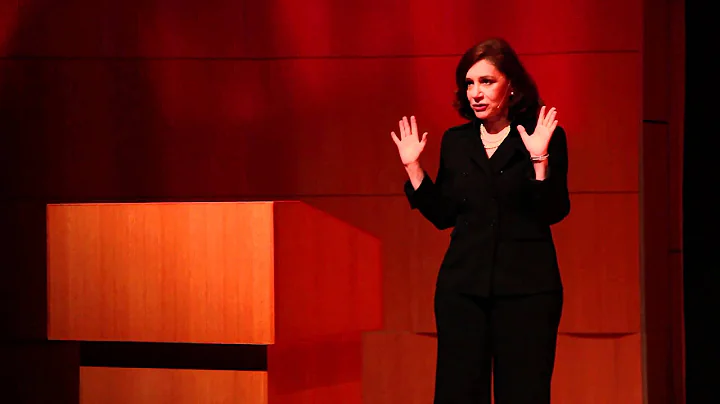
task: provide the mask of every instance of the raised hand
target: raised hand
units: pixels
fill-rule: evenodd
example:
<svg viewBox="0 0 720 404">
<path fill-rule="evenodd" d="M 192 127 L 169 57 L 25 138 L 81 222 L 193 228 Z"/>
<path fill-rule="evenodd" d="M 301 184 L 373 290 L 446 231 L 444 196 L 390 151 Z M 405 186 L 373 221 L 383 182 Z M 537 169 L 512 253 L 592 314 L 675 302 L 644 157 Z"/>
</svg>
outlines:
<svg viewBox="0 0 720 404">
<path fill-rule="evenodd" d="M 545 155 L 548 151 L 549 142 L 554 131 L 557 126 L 558 122 L 556 118 L 557 110 L 553 106 L 545 116 L 546 107 L 542 106 L 540 111 L 537 124 L 534 132 L 532 135 L 528 135 L 525 129 L 522 125 L 518 125 L 518 129 L 524 144 L 530 155 L 536 157 Z"/>
<path fill-rule="evenodd" d="M 416 118 L 411 116 L 410 121 L 405 117 L 399 121 L 400 136 L 399 139 L 395 132 L 391 132 L 391 136 L 398 149 L 402 163 L 406 166 L 418 162 L 420 155 L 424 149 L 427 141 L 427 132 L 424 133 L 420 139 L 418 132 Z"/>
</svg>

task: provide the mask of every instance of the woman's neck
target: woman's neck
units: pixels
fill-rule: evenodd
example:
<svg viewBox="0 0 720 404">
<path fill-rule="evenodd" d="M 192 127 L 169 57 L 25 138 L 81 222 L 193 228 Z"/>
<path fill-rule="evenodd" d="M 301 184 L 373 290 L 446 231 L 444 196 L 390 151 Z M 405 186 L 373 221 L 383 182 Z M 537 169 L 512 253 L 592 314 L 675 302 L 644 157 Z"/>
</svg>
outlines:
<svg viewBox="0 0 720 404">
<path fill-rule="evenodd" d="M 482 121 L 482 123 L 489 135 L 490 134 L 496 134 L 500 132 L 504 129 L 509 126 L 510 122 L 505 118 L 496 118 L 498 119 L 486 120 Z"/>
</svg>

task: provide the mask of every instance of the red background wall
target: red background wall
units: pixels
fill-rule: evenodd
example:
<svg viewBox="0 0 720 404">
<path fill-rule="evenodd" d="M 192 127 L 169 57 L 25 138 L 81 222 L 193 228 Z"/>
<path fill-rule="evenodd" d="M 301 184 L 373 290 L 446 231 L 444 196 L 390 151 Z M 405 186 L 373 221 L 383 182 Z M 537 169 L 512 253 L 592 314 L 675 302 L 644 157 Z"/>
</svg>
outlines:
<svg viewBox="0 0 720 404">
<path fill-rule="evenodd" d="M 401 116 L 414 114 L 431 137 L 422 162 L 431 173 L 436 170 L 439 141 L 444 128 L 461 122 L 452 109 L 454 67 L 460 54 L 476 41 L 495 34 L 510 40 L 536 79 L 546 103 L 556 106 L 569 138 L 572 214 L 554 229 L 567 293 L 559 343 L 555 396 L 556 403 L 640 403 L 644 395 L 657 397 L 658 402 L 678 402 L 682 389 L 680 205 L 682 58 L 681 0 L 552 0 L 545 2 L 511 0 L 503 2 L 407 0 L 351 2 L 340 0 L 201 1 L 181 0 L 0 0 L 0 186 L 3 190 L 3 253 L 7 259 L 4 308 L 2 320 L 12 337 L 43 340 L 44 306 L 42 207 L 46 202 L 301 199 L 381 238 L 384 250 L 384 331 L 365 335 L 366 402 L 429 403 L 434 365 L 432 297 L 435 275 L 449 237 L 410 211 L 401 190 L 405 176 L 389 134 Z"/>
</svg>

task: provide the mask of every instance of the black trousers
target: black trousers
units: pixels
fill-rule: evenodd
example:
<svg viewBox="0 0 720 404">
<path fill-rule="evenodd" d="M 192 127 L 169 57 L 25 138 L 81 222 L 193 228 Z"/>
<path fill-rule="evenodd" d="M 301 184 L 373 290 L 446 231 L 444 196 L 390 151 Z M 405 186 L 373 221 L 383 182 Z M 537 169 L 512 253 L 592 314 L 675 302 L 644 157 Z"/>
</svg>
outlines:
<svg viewBox="0 0 720 404">
<path fill-rule="evenodd" d="M 436 380 L 434 404 L 491 404 L 491 379 L 496 404 L 550 404 L 551 381 L 555 360 L 557 333 L 563 305 L 563 293 L 557 292 L 518 296 L 501 296 L 485 298 L 437 290 L 435 296 L 435 311 L 438 339 Z"/>
</svg>

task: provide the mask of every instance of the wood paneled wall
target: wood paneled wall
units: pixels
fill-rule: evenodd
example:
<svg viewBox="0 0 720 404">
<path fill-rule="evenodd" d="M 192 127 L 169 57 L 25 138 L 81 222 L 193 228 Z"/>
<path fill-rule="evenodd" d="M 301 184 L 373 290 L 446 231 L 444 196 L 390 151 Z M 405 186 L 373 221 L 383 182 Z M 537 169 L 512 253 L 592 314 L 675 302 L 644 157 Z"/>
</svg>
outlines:
<svg viewBox="0 0 720 404">
<path fill-rule="evenodd" d="M 556 402 L 638 403 L 642 394 L 642 304 L 648 288 L 648 247 L 647 208 L 648 178 L 661 179 L 642 156 L 663 142 L 645 142 L 659 119 L 664 130 L 658 136 L 676 143 L 680 120 L 667 117 L 678 109 L 659 109 L 670 79 L 650 68 L 649 49 L 662 50 L 649 31 L 663 38 L 671 23 L 643 29 L 643 22 L 652 19 L 650 0 L 506 1 L 498 13 L 495 2 L 407 0 L 350 2 L 339 0 L 202 1 L 134 0 L 119 2 L 80 0 L 0 0 L 0 186 L 3 190 L 3 253 L 8 257 L 10 282 L 2 285 L 3 307 L 20 307 L 29 315 L 6 311 L 1 319 L 16 337 L 44 338 L 44 287 L 42 206 L 45 202 L 301 199 L 379 237 L 383 241 L 384 331 L 365 338 L 366 402 L 382 404 L 399 397 L 413 397 L 406 403 L 429 403 L 434 366 L 432 297 L 435 275 L 449 238 L 411 212 L 402 193 L 404 174 L 389 134 L 401 116 L 414 114 L 430 136 L 422 164 L 434 174 L 442 130 L 461 122 L 452 109 L 454 67 L 460 54 L 476 41 L 491 35 L 503 36 L 513 44 L 536 79 L 546 103 L 557 107 L 569 140 L 572 214 L 555 228 L 566 291 L 555 386 Z M 667 191 L 673 216 L 668 229 L 670 262 L 679 263 L 679 199 L 678 147 L 663 150 L 672 162 Z M 666 17 L 674 13 L 680 0 L 667 0 Z M 414 368 L 412 379 L 397 369 Z"/>
</svg>

